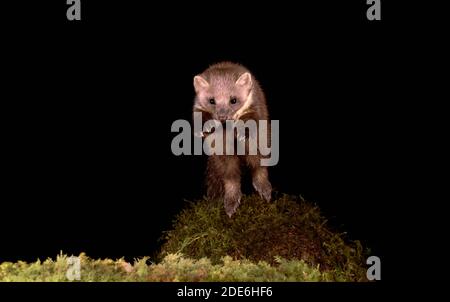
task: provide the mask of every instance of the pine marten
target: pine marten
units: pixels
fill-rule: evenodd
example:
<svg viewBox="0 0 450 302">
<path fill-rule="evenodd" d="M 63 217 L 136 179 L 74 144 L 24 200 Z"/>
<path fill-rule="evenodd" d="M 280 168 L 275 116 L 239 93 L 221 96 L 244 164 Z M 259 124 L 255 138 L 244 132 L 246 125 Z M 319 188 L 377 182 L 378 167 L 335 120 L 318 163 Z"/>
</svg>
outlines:
<svg viewBox="0 0 450 302">
<path fill-rule="evenodd" d="M 259 84 L 249 70 L 241 65 L 228 62 L 222 62 L 211 66 L 202 73 L 194 77 L 194 85 L 196 96 L 194 101 L 193 112 L 198 112 L 202 114 L 202 121 L 214 119 L 223 123 L 227 120 L 241 121 L 255 120 L 256 122 L 269 119 L 265 96 Z M 246 167 L 250 169 L 252 177 L 252 184 L 261 197 L 268 201 L 271 199 L 272 187 L 269 181 L 267 167 L 261 165 L 261 156 L 259 149 L 256 155 L 214 155 L 210 155 L 207 162 L 206 176 L 207 198 L 212 199 L 223 198 L 226 213 L 230 218 L 236 211 L 241 199 L 241 168 Z M 202 133 L 203 137 L 209 133 Z M 270 136 L 270 126 L 268 130 Z"/>
</svg>

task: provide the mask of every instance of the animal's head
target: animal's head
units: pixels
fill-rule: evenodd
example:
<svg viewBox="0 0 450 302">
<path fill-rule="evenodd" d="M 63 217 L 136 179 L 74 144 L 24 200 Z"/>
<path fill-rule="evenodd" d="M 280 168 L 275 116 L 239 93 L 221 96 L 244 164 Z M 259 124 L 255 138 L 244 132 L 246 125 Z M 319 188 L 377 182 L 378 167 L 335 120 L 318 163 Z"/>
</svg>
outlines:
<svg viewBox="0 0 450 302">
<path fill-rule="evenodd" d="M 194 77 L 194 86 L 197 96 L 197 104 L 200 110 L 209 112 L 213 118 L 222 122 L 238 119 L 248 106 L 251 101 L 251 95 L 253 84 L 252 77 L 249 72 L 244 72 L 240 74 L 223 72 L 218 73 L 205 73 Z"/>
</svg>

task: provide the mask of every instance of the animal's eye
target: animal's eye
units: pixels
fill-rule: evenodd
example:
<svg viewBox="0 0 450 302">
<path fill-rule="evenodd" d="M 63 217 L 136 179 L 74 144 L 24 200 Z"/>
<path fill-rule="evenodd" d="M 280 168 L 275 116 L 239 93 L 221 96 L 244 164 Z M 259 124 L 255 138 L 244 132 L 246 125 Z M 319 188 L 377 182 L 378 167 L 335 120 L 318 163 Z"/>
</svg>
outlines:
<svg viewBox="0 0 450 302">
<path fill-rule="evenodd" d="M 209 103 L 213 105 L 216 103 L 214 98 L 210 98 L 212 99 L 209 99 Z"/>
<path fill-rule="evenodd" d="M 235 98 L 231 98 L 230 101 L 231 104 L 236 104 L 237 103 L 237 99 Z"/>
</svg>

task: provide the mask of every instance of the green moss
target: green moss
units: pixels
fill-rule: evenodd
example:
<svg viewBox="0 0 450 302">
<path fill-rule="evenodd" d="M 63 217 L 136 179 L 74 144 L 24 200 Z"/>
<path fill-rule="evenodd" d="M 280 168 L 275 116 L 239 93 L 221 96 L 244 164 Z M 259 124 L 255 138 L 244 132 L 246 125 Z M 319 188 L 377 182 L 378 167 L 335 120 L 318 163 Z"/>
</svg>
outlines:
<svg viewBox="0 0 450 302">
<path fill-rule="evenodd" d="M 173 229 L 165 233 L 164 240 L 159 259 L 170 253 L 182 253 L 188 257 L 196 259 L 207 258 L 214 263 L 219 263 L 224 255 L 230 256 L 234 259 L 246 259 L 253 262 L 264 261 L 272 265 L 277 265 L 276 257 L 291 260 L 302 260 L 307 264 L 313 267 L 319 267 L 322 272 L 326 272 L 336 280 L 346 280 L 361 281 L 366 280 L 366 268 L 365 263 L 366 255 L 359 241 L 349 241 L 341 234 L 334 232 L 328 227 L 326 219 L 322 216 L 317 206 L 300 198 L 284 195 L 269 203 L 254 195 L 243 197 L 237 212 L 231 219 L 226 215 L 221 201 L 202 200 L 192 203 L 175 218 Z"/>
<path fill-rule="evenodd" d="M 80 254 L 81 268 L 81 281 L 366 281 L 366 254 L 358 241 L 349 241 L 341 234 L 332 231 L 316 206 L 300 198 L 284 195 L 268 203 L 256 196 L 244 196 L 236 214 L 230 219 L 225 213 L 222 202 L 202 200 L 192 203 L 175 218 L 173 229 L 164 234 L 164 242 L 155 263 L 149 263 L 149 258 L 138 259 L 132 264 L 122 259 L 115 260 L 107 259 L 93 260 L 84 254 Z M 0 281 L 68 281 L 66 274 L 69 268 L 67 256 L 60 254 L 55 260 L 37 261 L 33 263 L 27 263 L 20 261 L 16 263 L 6 262 L 0 264 Z"/>
<path fill-rule="evenodd" d="M 185 258 L 180 254 L 168 254 L 159 264 L 147 264 L 147 258 L 136 260 L 133 265 L 121 259 L 113 261 L 109 259 L 99 260 L 94 260 L 81 253 L 81 273 L 79 282 L 107 282 L 121 281 L 144 282 L 161 281 L 165 282 L 178 281 L 188 282 L 203 281 L 275 281 L 333 281 L 333 276 L 326 272 L 322 272 L 317 268 L 309 266 L 302 260 L 294 260 L 290 261 L 281 259 L 275 267 L 265 262 L 254 263 L 247 260 L 234 260 L 228 256 L 223 257 L 219 264 L 213 264 L 207 257 L 198 260 Z M 61 282 L 68 281 L 66 273 L 69 268 L 67 261 L 68 257 L 60 254 L 55 261 L 49 259 L 43 262 L 28 263 L 22 262 L 13 263 L 7 262 L 0 264 L 0 282 L 16 281 L 27 282 Z"/>
</svg>

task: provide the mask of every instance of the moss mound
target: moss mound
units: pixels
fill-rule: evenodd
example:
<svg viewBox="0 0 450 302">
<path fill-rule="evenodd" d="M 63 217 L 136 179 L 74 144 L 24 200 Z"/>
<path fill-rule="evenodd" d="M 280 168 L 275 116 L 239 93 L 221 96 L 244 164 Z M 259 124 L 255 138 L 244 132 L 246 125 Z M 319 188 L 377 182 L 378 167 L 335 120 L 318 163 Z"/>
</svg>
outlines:
<svg viewBox="0 0 450 302">
<path fill-rule="evenodd" d="M 263 261 L 275 266 L 280 259 L 295 260 L 301 260 L 313 267 L 318 267 L 321 272 L 326 272 L 334 280 L 367 281 L 365 260 L 368 251 L 364 251 L 359 241 L 349 241 L 341 234 L 332 231 L 317 206 L 298 197 L 282 195 L 269 204 L 256 195 L 243 196 L 237 212 L 231 219 L 225 214 L 221 200 L 212 201 L 204 199 L 196 202 L 191 202 L 188 207 L 179 214 L 174 221 L 173 229 L 165 233 L 164 237 L 165 241 L 158 256 L 160 260 L 169 254 L 181 253 L 189 258 L 195 259 L 208 258 L 215 264 L 220 263 L 222 258 L 227 255 L 235 259 L 244 259 L 254 262 Z"/>
</svg>

